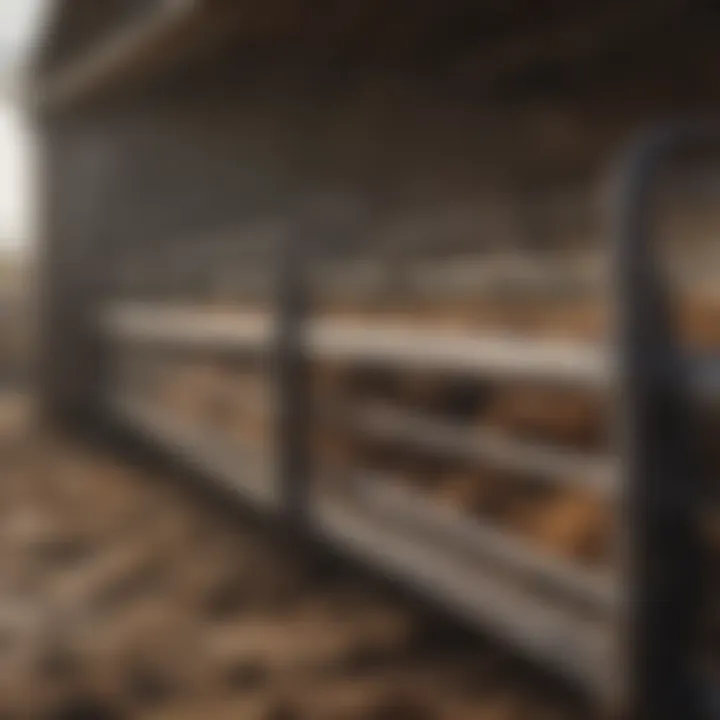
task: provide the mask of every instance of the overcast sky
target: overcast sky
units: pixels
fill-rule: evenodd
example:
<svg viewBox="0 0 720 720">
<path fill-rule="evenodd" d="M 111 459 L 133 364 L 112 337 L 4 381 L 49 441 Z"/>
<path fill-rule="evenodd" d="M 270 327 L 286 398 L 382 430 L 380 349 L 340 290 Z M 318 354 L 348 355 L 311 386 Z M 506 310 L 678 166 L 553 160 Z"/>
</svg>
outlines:
<svg viewBox="0 0 720 720">
<path fill-rule="evenodd" d="M 19 109 L 6 91 L 7 79 L 12 76 L 27 50 L 46 0 L 0 0 L 0 245 L 15 245 L 24 243 L 31 231 L 32 205 L 31 173 L 32 155 L 32 140 Z"/>
</svg>

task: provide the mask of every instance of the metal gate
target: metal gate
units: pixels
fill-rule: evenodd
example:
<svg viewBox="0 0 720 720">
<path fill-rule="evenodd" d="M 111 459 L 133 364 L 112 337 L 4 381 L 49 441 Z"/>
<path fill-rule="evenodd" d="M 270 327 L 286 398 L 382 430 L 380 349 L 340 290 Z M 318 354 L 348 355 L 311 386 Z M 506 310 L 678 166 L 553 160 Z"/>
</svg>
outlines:
<svg viewBox="0 0 720 720">
<path fill-rule="evenodd" d="M 499 337 L 464 329 L 443 329 L 318 316 L 313 312 L 317 257 L 325 250 L 318 238 L 336 233 L 325 208 L 299 209 L 291 230 L 274 247 L 261 242 L 235 247 L 226 242 L 226 267 L 244 271 L 244 280 L 231 273 L 226 285 L 254 297 L 251 310 L 237 310 L 216 297 L 212 312 L 174 301 L 192 284 L 203 286 L 203 246 L 189 246 L 182 265 L 177 245 L 166 249 L 147 287 L 164 284 L 162 301 L 134 302 L 149 264 L 143 255 L 117 262 L 116 274 L 130 277 L 124 300 L 111 297 L 103 303 L 96 329 L 111 367 L 102 396 L 103 408 L 233 492 L 239 500 L 265 512 L 282 515 L 296 531 L 318 537 L 420 591 L 447 610 L 513 644 L 518 651 L 641 719 L 710 717 L 708 694 L 701 687 L 696 651 L 703 572 L 707 572 L 696 519 L 704 468 L 696 440 L 696 399 L 714 399 L 720 390 L 713 363 L 685 357 L 672 327 L 667 290 L 656 271 L 651 229 L 653 185 L 666 157 L 689 145 L 714 141 L 712 128 L 676 128 L 653 133 L 633 147 L 616 182 L 611 262 L 617 333 L 610 347 L 591 342 Z M 312 419 L 328 411 L 330 426 L 351 425 L 352 434 L 383 439 L 383 443 L 418 448 L 511 473 L 531 473 L 537 484 L 551 488 L 560 485 L 591 494 L 618 510 L 621 557 L 610 571 L 553 555 L 491 523 L 437 507 L 411 488 L 342 466 L 335 480 L 316 461 Z M 399 373 L 438 373 L 467 380 L 516 384 L 549 383 L 558 388 L 613 397 L 612 426 L 618 428 L 615 448 L 608 453 L 579 452 L 463 427 L 392 406 L 320 408 L 314 398 L 314 369 L 321 363 Z M 212 352 L 226 370 L 262 378 L 262 382 L 234 385 L 239 404 L 264 411 L 262 430 L 249 428 L 250 443 L 222 433 L 230 385 L 194 379 L 176 366 L 175 387 L 195 386 L 183 403 L 163 405 L 156 387 L 178 362 Z M 212 394 L 205 427 L 188 421 L 182 407 L 192 406 L 194 394 Z M 373 267 L 351 281 L 372 284 Z"/>
</svg>

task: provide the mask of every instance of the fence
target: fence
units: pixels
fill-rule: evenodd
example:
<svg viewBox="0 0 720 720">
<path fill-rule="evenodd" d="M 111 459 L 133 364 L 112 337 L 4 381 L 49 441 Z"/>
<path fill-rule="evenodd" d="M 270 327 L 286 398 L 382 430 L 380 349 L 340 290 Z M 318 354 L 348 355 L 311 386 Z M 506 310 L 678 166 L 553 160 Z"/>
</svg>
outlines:
<svg viewBox="0 0 720 720">
<path fill-rule="evenodd" d="M 146 265 L 139 256 L 116 257 L 115 287 L 90 314 L 91 330 L 112 366 L 102 385 L 101 407 L 258 509 L 283 516 L 296 531 L 314 535 L 411 586 L 451 612 L 509 642 L 526 655 L 597 694 L 605 704 L 622 703 L 633 718 L 706 718 L 705 696 L 695 671 L 695 641 L 699 626 L 703 555 L 695 517 L 703 475 L 693 427 L 696 399 L 713 399 L 720 391 L 718 369 L 704 358 L 685 359 L 670 321 L 667 292 L 656 272 L 650 227 L 653 185 L 667 155 L 713 138 L 711 130 L 678 128 L 651 136 L 634 149 L 618 183 L 611 279 L 618 328 L 616 342 L 499 337 L 472 330 L 315 315 L 311 295 L 317 269 L 320 212 L 300 216 L 283 243 L 228 249 L 226 265 L 237 264 L 243 272 L 225 278 L 226 287 L 264 300 L 251 308 L 219 306 L 210 311 L 181 301 L 189 287 L 204 287 L 201 244 L 175 268 L 170 262 L 181 254 L 166 247 L 163 276 L 140 277 Z M 471 517 L 429 501 L 427 494 L 378 472 L 346 467 L 321 467 L 316 450 L 314 420 L 348 436 L 425 453 L 531 480 L 546 493 L 562 487 L 616 507 L 621 548 L 610 568 L 551 553 L 484 517 Z M 355 367 L 370 373 L 390 372 L 523 388 L 545 383 L 558 393 L 614 398 L 611 424 L 619 429 L 612 449 L 573 450 L 436 417 L 389 402 L 328 405 L 316 402 L 315 367 Z M 221 358 L 224 367 L 262 381 L 238 386 L 176 374 L 176 392 L 208 396 L 210 420 L 234 415 L 226 396 L 233 393 L 245 412 L 262 410 L 262 429 L 251 428 L 259 442 L 244 444 L 223 431 L 223 422 L 194 423 L 178 404 L 164 404 L 161 384 L 173 367 L 210 354 Z M 372 286 L 378 270 L 371 264 L 338 285 Z M 173 301 L 130 302 L 143 284 Z"/>
</svg>

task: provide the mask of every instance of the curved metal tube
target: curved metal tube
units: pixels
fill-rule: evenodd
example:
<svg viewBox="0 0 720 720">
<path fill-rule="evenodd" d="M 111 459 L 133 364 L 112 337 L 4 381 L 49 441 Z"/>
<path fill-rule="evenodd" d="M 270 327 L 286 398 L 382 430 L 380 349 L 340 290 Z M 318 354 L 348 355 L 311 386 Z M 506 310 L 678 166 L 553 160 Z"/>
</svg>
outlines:
<svg viewBox="0 0 720 720">
<path fill-rule="evenodd" d="M 620 446 L 625 586 L 624 616 L 621 620 L 623 654 L 621 699 L 624 716 L 633 720 L 709 719 L 694 676 L 692 658 L 698 625 L 703 572 L 707 572 L 694 515 L 701 476 L 691 406 L 689 370 L 673 332 L 669 294 L 663 283 L 652 244 L 652 220 L 657 180 L 672 158 L 682 151 L 711 143 L 720 145 L 720 122 L 666 125 L 643 136 L 631 147 L 616 177 L 612 256 L 613 263 L 618 383 L 617 404 Z"/>
</svg>

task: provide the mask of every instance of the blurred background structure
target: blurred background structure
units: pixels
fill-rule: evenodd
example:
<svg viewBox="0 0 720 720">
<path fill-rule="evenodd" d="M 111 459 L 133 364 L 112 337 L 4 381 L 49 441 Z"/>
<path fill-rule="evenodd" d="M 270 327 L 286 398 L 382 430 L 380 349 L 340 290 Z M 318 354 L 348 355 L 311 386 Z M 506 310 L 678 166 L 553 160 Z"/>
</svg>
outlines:
<svg viewBox="0 0 720 720">
<path fill-rule="evenodd" d="M 4 2 L 0 4 L 0 294 L 0 326 L 4 347 L 0 365 L 0 384 L 3 389 L 27 379 L 27 371 L 30 337 L 26 330 L 31 317 L 28 305 L 29 293 L 28 266 L 34 250 L 34 230 L 33 145 L 29 120 L 22 106 L 23 67 L 33 51 L 33 41 L 40 27 L 46 4 L 41 0 L 35 0 L 25 3 Z"/>
<path fill-rule="evenodd" d="M 10 300 L 3 304 L 3 383 L 32 392 L 42 422 L 8 454 L 8 500 L 24 520 L 0 548 L 15 565 L 6 596 L 34 608 L 23 621 L 8 611 L 9 716 L 58 717 L 454 718 L 582 718 L 609 712 L 637 720 L 716 717 L 718 691 L 718 543 L 715 351 L 720 338 L 716 237 L 719 223 L 715 115 L 720 99 L 713 72 L 720 54 L 717 8 L 701 0 L 551 2 L 218 0 L 61 0 L 6 8 L 9 48 L 36 22 L 39 40 L 20 83 L 7 81 L 7 97 L 21 96 L 36 140 L 35 210 L 23 213 L 17 170 L 6 181 L 7 257 L 0 280 Z M 212 501 L 218 494 L 246 514 L 225 516 Z M 178 482 L 190 475 L 210 498 Z"/>
</svg>

